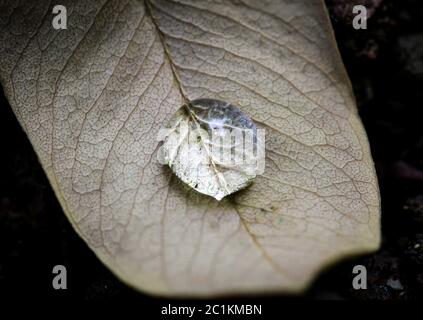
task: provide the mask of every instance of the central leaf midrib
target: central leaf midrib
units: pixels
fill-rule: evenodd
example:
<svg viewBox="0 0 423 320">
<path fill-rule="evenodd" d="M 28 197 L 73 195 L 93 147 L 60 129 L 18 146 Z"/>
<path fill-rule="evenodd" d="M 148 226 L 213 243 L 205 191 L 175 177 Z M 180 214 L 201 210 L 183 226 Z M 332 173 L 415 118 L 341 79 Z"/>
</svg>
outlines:
<svg viewBox="0 0 423 320">
<path fill-rule="evenodd" d="M 155 27 L 158 34 L 163 47 L 164 52 L 165 56 L 168 60 L 175 82 L 176 82 L 181 95 L 184 101 L 184 105 L 191 119 L 199 126 L 198 122 L 196 120 L 192 110 L 190 109 L 191 103 L 184 90 L 174 63 L 171 55 L 167 46 L 164 35 L 160 28 L 157 20 L 153 14 L 150 2 L 149 0 L 144 0 L 146 14 L 151 18 L 152 22 Z M 247 221 L 243 218 L 241 214 L 236 207 L 232 200 L 228 202 L 240 219 L 240 223 L 243 227 L 245 231 L 249 236 L 254 244 L 262 255 L 265 260 L 279 273 L 286 275 L 286 271 L 277 263 L 272 258 L 258 240 L 255 234 L 249 229 Z M 211 162 L 215 171 L 218 172 L 215 164 L 211 156 L 208 151 Z M 208 150 L 206 146 L 205 147 L 204 142 L 201 138 L 201 140 L 207 151 Z"/>
<path fill-rule="evenodd" d="M 201 127 L 197 120 L 193 112 L 190 107 L 191 106 L 191 102 L 184 91 L 183 86 L 181 82 L 174 62 L 167 46 L 163 33 L 160 29 L 156 18 L 154 17 L 149 0 L 144 0 L 146 13 L 151 18 L 152 22 L 155 27 L 158 34 L 163 47 L 164 52 L 165 56 L 168 60 L 175 82 L 176 82 L 181 95 L 184 101 L 184 107 L 188 114 L 190 118 L 196 125 L 196 127 L 200 129 Z M 201 138 L 200 140 L 209 158 L 216 176 L 218 182 L 221 187 L 223 187 L 227 194 L 227 195 L 231 193 L 228 188 L 228 184 L 223 175 L 218 174 L 220 173 L 207 146 Z"/>
</svg>

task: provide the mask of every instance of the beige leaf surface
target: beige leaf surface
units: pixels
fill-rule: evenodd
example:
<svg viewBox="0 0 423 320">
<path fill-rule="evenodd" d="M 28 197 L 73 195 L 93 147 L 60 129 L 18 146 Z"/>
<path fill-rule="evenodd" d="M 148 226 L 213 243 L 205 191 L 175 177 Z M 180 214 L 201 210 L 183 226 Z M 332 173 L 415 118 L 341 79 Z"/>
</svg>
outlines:
<svg viewBox="0 0 423 320">
<path fill-rule="evenodd" d="M 357 113 L 351 88 L 338 53 L 323 2 L 319 0 L 159 1 L 144 2 L 139 0 L 62 1 L 68 12 L 68 30 L 52 29 L 52 3 L 44 0 L 0 0 L 0 79 L 11 106 L 35 149 L 60 202 L 72 225 L 98 257 L 121 279 L 139 290 L 162 295 L 208 295 L 280 291 L 299 291 L 307 285 L 321 268 L 343 256 L 376 250 L 380 240 L 379 193 L 367 139 Z M 266 131 L 266 169 L 249 188 L 218 201 L 185 188 L 167 167 L 157 162 L 157 132 L 183 104 L 185 99 L 212 98 L 234 103 Z"/>
</svg>

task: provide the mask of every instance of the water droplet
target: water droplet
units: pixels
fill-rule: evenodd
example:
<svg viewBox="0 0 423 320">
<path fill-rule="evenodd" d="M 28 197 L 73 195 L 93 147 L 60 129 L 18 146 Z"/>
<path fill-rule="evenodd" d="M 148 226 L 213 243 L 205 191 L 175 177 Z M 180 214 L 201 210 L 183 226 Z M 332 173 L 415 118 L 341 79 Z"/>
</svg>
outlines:
<svg viewBox="0 0 423 320">
<path fill-rule="evenodd" d="M 182 107 L 173 115 L 170 124 L 164 137 L 163 149 L 161 153 L 164 157 L 164 163 L 167 163 L 179 178 L 198 192 L 212 196 L 218 200 L 229 194 L 246 187 L 264 167 L 264 131 L 260 132 L 252 120 L 237 107 L 227 102 L 213 99 L 198 99 Z"/>
</svg>

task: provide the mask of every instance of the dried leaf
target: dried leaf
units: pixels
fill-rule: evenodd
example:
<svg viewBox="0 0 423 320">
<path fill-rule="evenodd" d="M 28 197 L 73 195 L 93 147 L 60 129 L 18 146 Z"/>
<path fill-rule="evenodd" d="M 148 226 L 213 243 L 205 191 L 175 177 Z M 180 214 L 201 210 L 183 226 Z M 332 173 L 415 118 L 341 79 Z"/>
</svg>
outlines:
<svg viewBox="0 0 423 320">
<path fill-rule="evenodd" d="M 323 2 L 316 0 L 166 1 L 62 1 L 68 12 L 68 30 L 52 29 L 52 8 L 49 1 L 1 1 L 0 5 L 0 77 L 6 96 L 38 155 L 62 207 L 75 229 L 101 260 L 121 279 L 137 289 L 161 295 L 204 295 L 272 291 L 297 291 L 303 289 L 322 267 L 344 256 L 374 250 L 379 246 L 380 236 L 378 187 L 366 136 L 357 114 L 350 85 L 339 57 Z M 183 188 L 170 170 L 157 161 L 158 131 L 186 101 L 200 98 L 227 101 L 237 106 L 266 130 L 266 168 L 250 187 L 219 201 Z"/>
</svg>

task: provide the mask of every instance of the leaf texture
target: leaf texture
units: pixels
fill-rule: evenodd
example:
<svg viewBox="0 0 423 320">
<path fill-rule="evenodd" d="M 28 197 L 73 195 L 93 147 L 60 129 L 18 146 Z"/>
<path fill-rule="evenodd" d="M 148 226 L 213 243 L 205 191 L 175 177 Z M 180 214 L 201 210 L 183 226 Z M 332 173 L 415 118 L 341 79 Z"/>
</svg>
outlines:
<svg viewBox="0 0 423 320">
<path fill-rule="evenodd" d="M 357 114 L 353 94 L 338 52 L 323 2 L 318 0 L 163 1 L 111 0 L 61 1 L 68 11 L 68 30 L 56 31 L 51 26 L 53 3 L 44 0 L 0 1 L 0 79 L 11 106 L 35 149 L 64 211 L 78 233 L 101 260 L 121 279 L 137 289 L 160 295 L 212 296 L 220 294 L 302 290 L 322 267 L 344 256 L 378 249 L 380 239 L 380 215 L 379 192 L 366 135 Z M 187 100 L 210 98 L 232 102 L 266 130 L 266 169 L 249 188 L 219 202 L 184 188 L 170 170 L 157 162 L 157 132 Z"/>
</svg>

